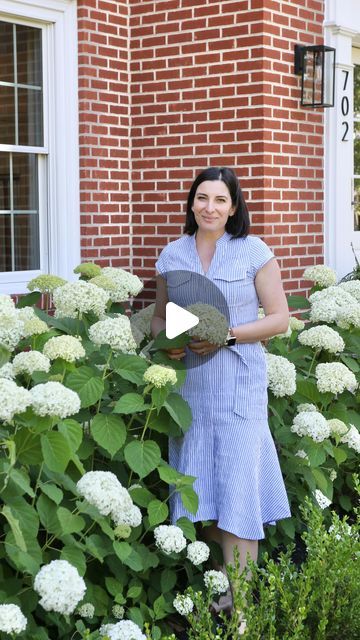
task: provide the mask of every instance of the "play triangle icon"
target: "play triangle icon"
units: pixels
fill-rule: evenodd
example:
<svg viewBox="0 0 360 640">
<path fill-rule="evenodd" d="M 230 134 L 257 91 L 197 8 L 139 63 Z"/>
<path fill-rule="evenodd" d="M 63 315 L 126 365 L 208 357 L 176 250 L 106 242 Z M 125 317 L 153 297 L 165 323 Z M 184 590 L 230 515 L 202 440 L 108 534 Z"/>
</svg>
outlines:
<svg viewBox="0 0 360 640">
<path fill-rule="evenodd" d="M 172 302 L 168 302 L 166 305 L 166 336 L 169 340 L 175 338 L 195 326 L 200 322 L 198 317 Z"/>
</svg>

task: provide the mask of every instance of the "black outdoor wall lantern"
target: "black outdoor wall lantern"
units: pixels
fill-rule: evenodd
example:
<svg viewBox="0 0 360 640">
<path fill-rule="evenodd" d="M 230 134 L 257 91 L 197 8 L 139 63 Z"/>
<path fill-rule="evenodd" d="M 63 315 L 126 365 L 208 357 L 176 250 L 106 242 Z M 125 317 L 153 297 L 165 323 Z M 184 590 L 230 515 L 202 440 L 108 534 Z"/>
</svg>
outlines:
<svg viewBox="0 0 360 640">
<path fill-rule="evenodd" d="M 294 71 L 296 75 L 301 75 L 301 106 L 310 108 L 323 107 L 334 107 L 335 80 L 335 49 L 331 47 L 323 45 L 304 46 L 300 45 L 295 45 L 295 67 Z"/>
</svg>

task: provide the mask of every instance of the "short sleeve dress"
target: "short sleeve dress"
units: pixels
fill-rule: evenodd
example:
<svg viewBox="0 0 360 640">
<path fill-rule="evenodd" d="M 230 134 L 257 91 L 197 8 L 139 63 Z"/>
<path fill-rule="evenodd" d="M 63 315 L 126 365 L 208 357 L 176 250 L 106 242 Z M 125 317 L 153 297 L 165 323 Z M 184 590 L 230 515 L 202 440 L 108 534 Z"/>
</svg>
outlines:
<svg viewBox="0 0 360 640">
<path fill-rule="evenodd" d="M 200 498 L 196 515 L 185 510 L 178 492 L 171 497 L 171 520 L 175 524 L 178 518 L 185 516 L 192 521 L 215 520 L 220 528 L 244 539 L 257 540 L 264 538 L 264 525 L 273 524 L 278 520 L 291 517 L 290 508 L 275 446 L 268 424 L 267 374 L 265 354 L 261 342 L 239 344 L 229 347 L 222 347 L 210 356 L 198 356 L 188 349 L 183 361 L 187 367 L 186 381 L 178 391 L 191 407 L 193 419 L 190 428 L 183 437 L 169 439 L 169 463 L 180 472 L 197 477 L 193 487 Z M 195 235 L 184 235 L 167 245 L 161 252 L 155 265 L 158 272 L 167 278 L 167 272 L 180 270 L 189 273 L 167 285 L 169 301 L 186 307 L 190 273 L 194 272 L 212 280 L 222 293 L 227 301 L 231 327 L 254 321 L 258 318 L 259 301 L 254 282 L 257 271 L 275 256 L 262 240 L 254 236 L 235 238 L 226 232 L 217 240 L 214 256 L 205 275 L 196 247 Z M 194 358 L 202 358 L 200 366 L 192 366 Z"/>
</svg>

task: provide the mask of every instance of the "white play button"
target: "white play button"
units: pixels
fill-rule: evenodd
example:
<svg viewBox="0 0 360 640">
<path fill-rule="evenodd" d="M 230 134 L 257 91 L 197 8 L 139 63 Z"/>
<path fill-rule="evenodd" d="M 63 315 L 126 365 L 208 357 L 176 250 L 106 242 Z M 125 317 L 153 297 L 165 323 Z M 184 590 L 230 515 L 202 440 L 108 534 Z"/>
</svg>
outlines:
<svg viewBox="0 0 360 640">
<path fill-rule="evenodd" d="M 169 340 L 175 338 L 189 329 L 195 326 L 200 322 L 198 317 L 172 302 L 168 302 L 166 305 L 166 336 Z"/>
</svg>

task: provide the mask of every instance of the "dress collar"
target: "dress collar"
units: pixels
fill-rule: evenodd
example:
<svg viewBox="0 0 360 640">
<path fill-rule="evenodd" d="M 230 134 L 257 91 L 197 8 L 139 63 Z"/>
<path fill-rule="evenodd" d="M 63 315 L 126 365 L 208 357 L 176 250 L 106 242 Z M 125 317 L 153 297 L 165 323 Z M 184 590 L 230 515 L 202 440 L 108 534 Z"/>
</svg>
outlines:
<svg viewBox="0 0 360 640">
<path fill-rule="evenodd" d="M 220 246 L 224 244 L 229 241 L 232 237 L 232 235 L 226 231 L 225 231 L 221 237 L 216 241 L 216 247 Z M 192 238 L 195 245 L 196 243 L 196 231 L 192 236 Z"/>
</svg>

